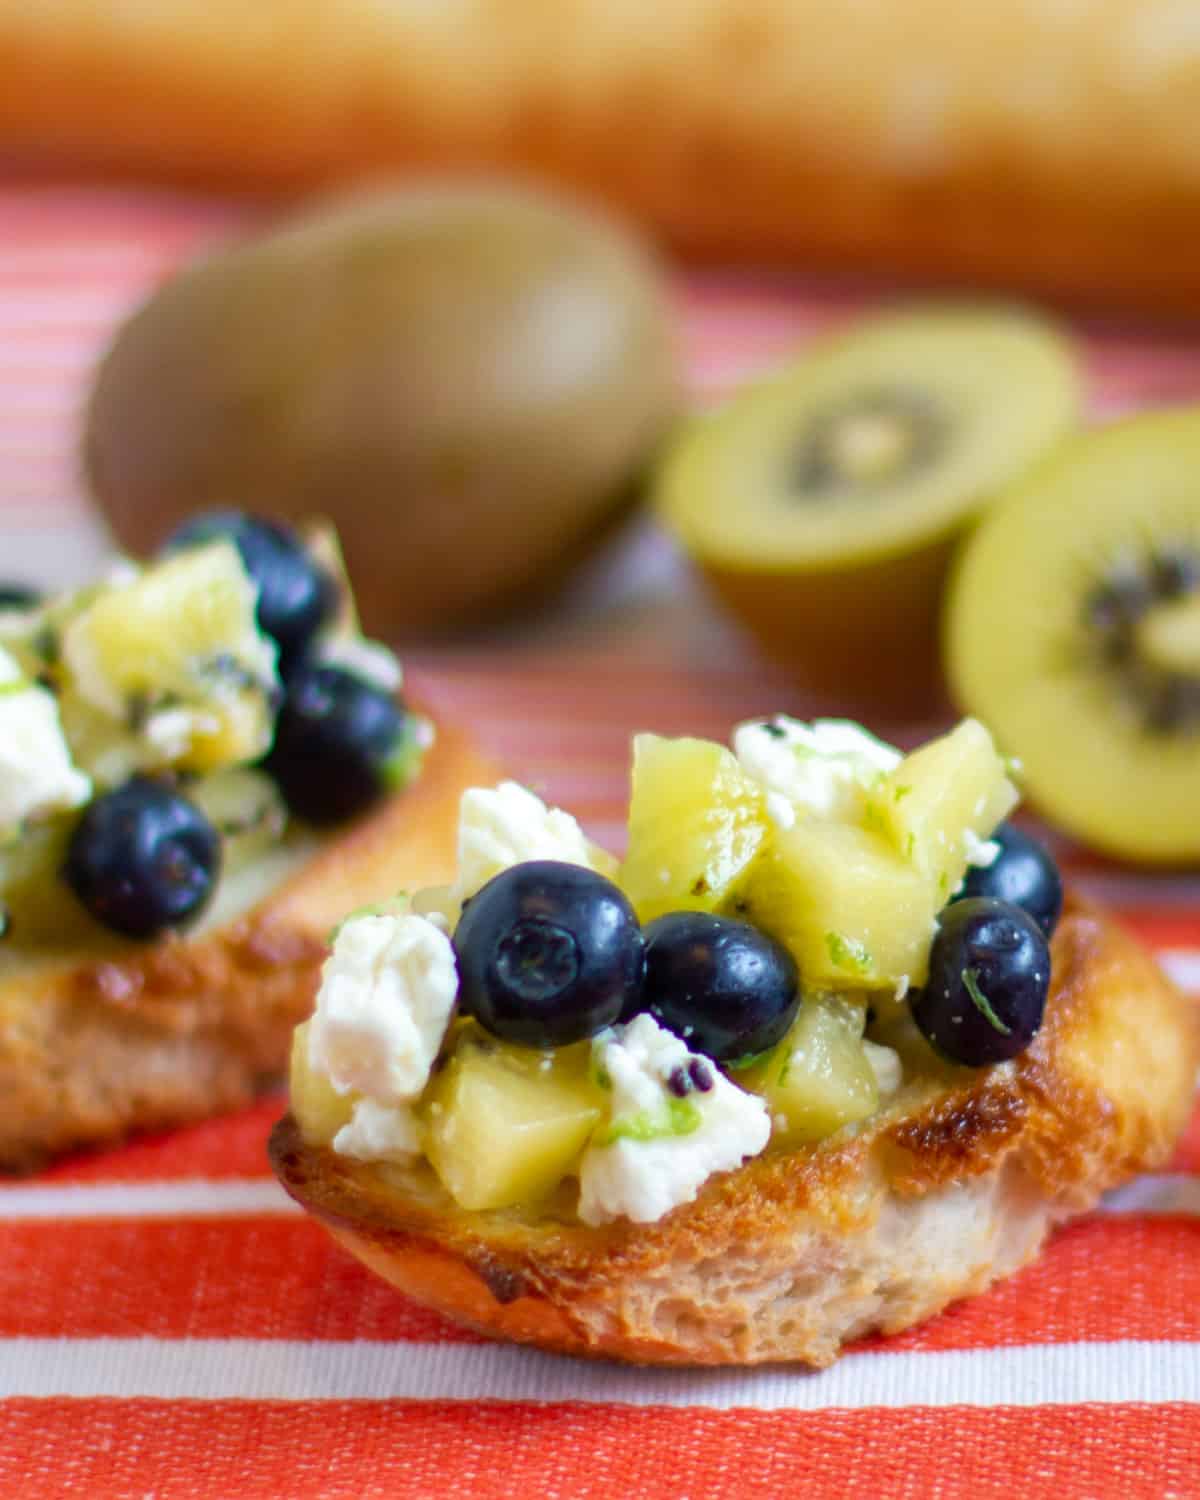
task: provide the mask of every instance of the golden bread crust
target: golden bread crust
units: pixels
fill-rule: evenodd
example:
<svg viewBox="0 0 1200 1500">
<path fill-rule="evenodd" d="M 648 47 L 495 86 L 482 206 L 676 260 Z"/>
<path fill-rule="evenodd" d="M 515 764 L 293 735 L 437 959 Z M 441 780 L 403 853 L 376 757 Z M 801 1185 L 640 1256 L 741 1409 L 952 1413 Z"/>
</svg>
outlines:
<svg viewBox="0 0 1200 1500">
<path fill-rule="evenodd" d="M 156 6 L 96 6 L 93 0 L 0 0 L 1 142 L 50 162 L 212 183 L 293 190 L 404 171 L 501 169 L 568 184 L 627 211 L 673 244 L 709 257 L 858 264 L 1115 297 L 1193 311 L 1200 288 L 1200 137 L 1195 128 L 1198 86 L 1175 0 L 1097 0 L 1070 8 L 1029 0 L 986 6 L 931 0 L 843 8 L 826 0 L 686 0 L 638 10 L 636 24 L 609 0 L 488 0 L 469 6 L 368 5 L 365 0 L 174 0 L 167 25 Z"/>
<path fill-rule="evenodd" d="M 397 889 L 444 882 L 453 876 L 458 797 L 465 786 L 495 780 L 495 773 L 464 736 L 443 728 L 415 783 L 348 830 L 321 840 L 290 874 L 246 911 L 193 937 L 173 935 L 150 944 L 116 943 L 25 970 L 10 964 L 0 977 L 0 1168 L 24 1171 L 71 1147 L 111 1142 L 135 1130 L 167 1127 L 237 1107 L 284 1070 L 293 1027 L 309 1013 L 330 929 L 345 913 Z"/>
<path fill-rule="evenodd" d="M 373 1168 L 304 1143 L 290 1115 L 271 1138 L 271 1159 L 285 1187 L 358 1257 L 409 1295 L 485 1333 L 565 1352 L 658 1363 L 714 1364 L 790 1360 L 827 1365 L 847 1340 L 875 1330 L 896 1332 L 1027 1262 L 1055 1221 L 1090 1207 L 1104 1190 L 1165 1160 L 1189 1115 L 1200 1048 L 1198 1016 L 1139 945 L 1101 912 L 1071 903 L 1052 942 L 1053 980 L 1045 1025 L 1022 1058 L 981 1072 L 953 1069 L 914 1079 L 872 1120 L 814 1147 L 762 1156 L 705 1184 L 696 1201 L 649 1225 L 582 1226 L 572 1215 L 458 1211 L 427 1174 Z"/>
</svg>

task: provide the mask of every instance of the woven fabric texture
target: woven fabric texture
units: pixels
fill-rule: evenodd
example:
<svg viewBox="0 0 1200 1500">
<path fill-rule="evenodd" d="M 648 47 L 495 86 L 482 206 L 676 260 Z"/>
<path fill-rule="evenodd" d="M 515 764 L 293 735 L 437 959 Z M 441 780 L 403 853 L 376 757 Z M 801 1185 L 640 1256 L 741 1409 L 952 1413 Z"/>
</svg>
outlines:
<svg viewBox="0 0 1200 1500">
<path fill-rule="evenodd" d="M 292 1207 L 267 1172 L 263 1143 L 282 1102 L 275 1097 L 236 1117 L 61 1164 L 33 1179 L 0 1184 L 0 1492 L 6 1497 L 437 1497 L 733 1496 L 1012 1497 L 1200 1495 L 1200 1119 L 1165 1172 L 1116 1193 L 1098 1213 L 1057 1233 L 1037 1265 L 899 1339 L 864 1342 L 829 1372 L 658 1372 L 585 1365 L 482 1342 L 403 1300 L 353 1262 Z M 578 813 L 597 839 L 620 845 L 631 730 L 723 735 L 742 716 L 810 707 L 708 610 L 668 545 L 644 525 L 585 578 L 574 609 L 485 644 L 418 653 L 408 662 L 410 690 L 440 715 L 467 723 L 514 774 Z M 83 576 L 105 547 L 74 470 L 79 404 L 91 366 L 119 317 L 170 267 L 248 217 L 214 201 L 26 184 L 0 188 L 0 574 L 59 583 Z M 680 324 L 696 401 L 709 401 L 789 348 L 882 298 L 878 288 L 704 275 L 678 281 Z M 1093 417 L 1200 397 L 1200 335 L 1093 321 L 1073 324 L 1088 366 Z M 1057 837 L 1051 840 L 1071 880 L 1118 909 L 1184 985 L 1200 993 L 1200 876 L 1145 877 L 1114 866 Z M 916 721 L 880 727 L 909 744 L 937 726 Z"/>
</svg>

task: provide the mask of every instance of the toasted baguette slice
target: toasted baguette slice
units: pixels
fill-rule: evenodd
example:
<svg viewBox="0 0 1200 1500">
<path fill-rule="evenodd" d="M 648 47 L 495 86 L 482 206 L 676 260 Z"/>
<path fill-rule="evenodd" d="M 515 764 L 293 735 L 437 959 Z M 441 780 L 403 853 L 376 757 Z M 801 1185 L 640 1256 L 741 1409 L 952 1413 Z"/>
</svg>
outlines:
<svg viewBox="0 0 1200 1500">
<path fill-rule="evenodd" d="M 1197 1017 L 1140 946 L 1104 916 L 1071 906 L 1052 941 L 1053 981 L 1045 1025 L 1032 1047 L 1014 1063 L 914 1077 L 879 1115 L 812 1148 L 764 1155 L 707 1183 L 696 1200 L 652 1225 L 582 1226 L 569 1213 L 465 1212 L 455 1209 L 427 1171 L 369 1167 L 304 1142 L 291 1115 L 278 1124 L 271 1139 L 271 1159 L 286 1188 L 362 1261 L 411 1297 L 483 1332 L 564 1352 L 652 1363 L 725 1364 L 788 1360 L 827 1366 L 845 1342 L 872 1331 L 897 1332 L 1030 1261 L 1053 1224 L 1094 1204 L 1104 1190 L 1165 1160 L 1188 1117 L 1198 1057 Z"/>
<path fill-rule="evenodd" d="M 189 933 L 142 945 L 119 941 L 46 955 L 0 946 L 0 1168 L 22 1170 L 74 1146 L 110 1142 L 130 1132 L 199 1119 L 243 1104 L 284 1069 L 293 1027 L 309 1013 L 331 927 L 348 912 L 398 890 L 446 881 L 453 876 L 459 794 L 468 786 L 495 780 L 496 774 L 465 737 L 443 728 L 415 783 L 340 835 L 287 837 L 270 856 L 225 879 L 203 924 Z"/>
</svg>

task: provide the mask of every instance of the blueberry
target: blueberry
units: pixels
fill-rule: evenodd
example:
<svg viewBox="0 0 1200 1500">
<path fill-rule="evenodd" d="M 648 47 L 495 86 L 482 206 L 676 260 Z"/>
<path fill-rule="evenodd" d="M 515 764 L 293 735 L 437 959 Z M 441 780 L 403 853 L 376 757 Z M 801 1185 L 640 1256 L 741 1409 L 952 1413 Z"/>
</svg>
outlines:
<svg viewBox="0 0 1200 1500">
<path fill-rule="evenodd" d="M 799 980 L 795 962 L 787 950 L 755 926 L 730 918 L 686 911 L 662 916 L 645 927 L 646 973 L 641 1006 L 695 1050 L 721 1063 L 765 1051 L 780 1041 L 793 1022 L 799 1006 Z"/>
<path fill-rule="evenodd" d="M 453 938 L 460 972 L 460 1006 L 486 1029 L 506 1041 L 529 1047 L 559 1046 L 579 1041 L 613 1023 L 641 988 L 644 954 L 641 931 L 630 902 L 611 881 L 583 867 L 554 861 L 532 861 L 513 866 L 494 877 L 466 904 Z"/>
<path fill-rule="evenodd" d="M 15 582 L 0 583 L 0 610 L 30 610 L 39 605 L 43 597 L 40 591 L 30 586 Z"/>
<path fill-rule="evenodd" d="M 290 528 L 236 511 L 201 512 L 184 523 L 168 539 L 163 550 L 170 552 L 226 538 L 236 543 L 245 568 L 259 590 L 257 619 L 261 629 L 278 643 L 285 664 L 301 655 L 336 604 L 336 586 L 332 578 L 319 566 L 298 535 Z"/>
<path fill-rule="evenodd" d="M 970 869 L 959 896 L 954 899 L 989 897 L 1022 907 L 1038 924 L 1048 939 L 1052 934 L 1061 913 L 1063 898 L 1062 882 L 1053 859 L 1043 846 L 1009 823 L 1003 823 L 992 836 L 1000 844 L 1000 853 L 990 866 Z"/>
<path fill-rule="evenodd" d="M 931 947 L 928 983 L 909 997 L 912 1015 L 923 1036 L 943 1055 L 966 1066 L 981 1066 L 1015 1057 L 1027 1047 L 1042 1024 L 1050 977 L 1050 955 L 1046 939 L 1036 920 L 1018 906 L 986 896 L 957 901 L 945 909 Z"/>
<path fill-rule="evenodd" d="M 283 700 L 276 722 L 274 744 L 263 765 L 275 779 L 291 812 L 315 825 L 335 824 L 356 816 L 405 779 L 413 755 L 405 710 L 393 695 L 371 685 L 353 673 L 337 666 L 306 663 L 297 667 L 287 678 Z"/>
<path fill-rule="evenodd" d="M 222 860 L 219 835 L 200 809 L 165 783 L 138 776 L 91 801 L 70 839 L 63 876 L 89 913 L 108 928 L 131 938 L 150 938 L 167 929 L 181 926 L 198 916 L 214 893 Z"/>
</svg>

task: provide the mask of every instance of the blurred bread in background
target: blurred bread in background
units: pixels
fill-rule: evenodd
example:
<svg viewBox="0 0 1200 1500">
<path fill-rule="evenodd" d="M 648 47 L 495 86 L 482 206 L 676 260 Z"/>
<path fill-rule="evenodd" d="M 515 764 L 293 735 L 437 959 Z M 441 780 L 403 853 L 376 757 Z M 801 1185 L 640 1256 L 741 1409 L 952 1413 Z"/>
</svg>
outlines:
<svg viewBox="0 0 1200 1500">
<path fill-rule="evenodd" d="M 1191 0 L 812 0 L 553 0 L 156 0 L 101 6 L 93 0 L 0 0 L 0 148 L 10 159 L 252 189 L 291 191 L 398 170 L 499 168 L 572 185 L 630 213 L 684 253 L 724 259 L 871 266 L 1183 309 L 1200 309 L 1200 7 Z"/>
</svg>

